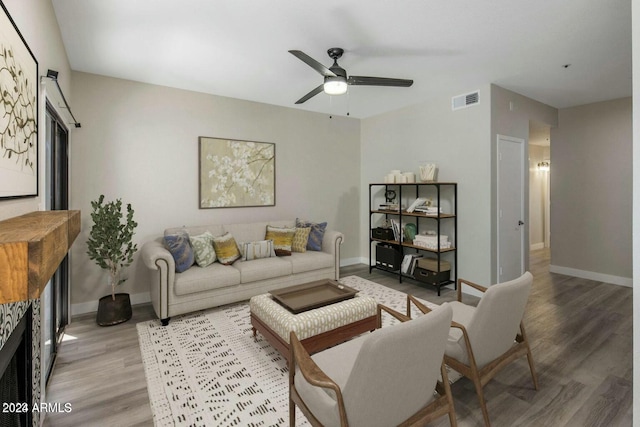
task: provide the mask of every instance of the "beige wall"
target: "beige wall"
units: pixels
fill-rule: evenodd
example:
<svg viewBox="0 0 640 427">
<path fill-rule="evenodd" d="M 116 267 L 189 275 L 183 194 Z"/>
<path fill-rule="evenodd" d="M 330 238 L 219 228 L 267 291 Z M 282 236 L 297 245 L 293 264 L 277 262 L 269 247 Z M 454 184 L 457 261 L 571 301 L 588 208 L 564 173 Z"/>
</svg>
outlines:
<svg viewBox="0 0 640 427">
<path fill-rule="evenodd" d="M 3 2 L 35 57 L 38 62 L 38 79 L 47 73 L 48 68 L 59 72 L 59 83 L 68 98 L 69 96 L 71 73 L 67 57 L 51 2 L 44 1 L 4 0 Z M 45 157 L 44 144 L 44 124 L 39 127 L 39 197 L 0 201 L 0 220 L 9 218 L 29 212 L 43 209 L 42 197 L 45 182 L 44 175 L 44 161 Z M 41 123 L 44 116 L 45 94 L 45 85 L 39 85 L 39 118 Z"/>
<path fill-rule="evenodd" d="M 490 146 L 491 154 L 490 158 L 492 163 L 491 169 L 492 173 L 491 180 L 491 234 L 492 238 L 491 247 L 491 283 L 495 283 L 497 278 L 497 242 L 495 238 L 497 234 L 497 181 L 496 166 L 497 136 L 501 135 L 519 138 L 526 141 L 525 153 L 528 151 L 529 128 L 532 121 L 552 127 L 558 126 L 558 116 L 557 109 L 495 85 L 491 85 L 491 142 Z M 525 234 L 524 249 L 525 270 L 529 268 L 529 235 Z M 529 175 L 525 173 L 525 191 L 524 200 L 529 200 Z M 529 225 L 529 210 L 525 209 L 524 223 Z M 525 155 L 523 170 L 529 170 L 529 164 Z"/>
<path fill-rule="evenodd" d="M 598 279 L 593 273 L 603 276 L 599 280 L 631 285 L 632 272 L 632 242 L 631 235 L 632 213 L 632 98 L 625 98 L 559 110 L 559 127 L 552 130 L 551 155 L 553 159 L 553 178 L 551 182 L 551 215 L 552 243 L 551 270 Z"/>
<path fill-rule="evenodd" d="M 82 232 L 73 248 L 72 285 L 71 297 L 75 312 L 95 309 L 98 298 L 108 293 L 106 276 L 86 255 L 86 240 L 90 225 L 90 202 L 103 193 L 109 199 L 120 198 L 133 205 L 139 226 L 134 239 L 139 245 L 162 234 L 165 228 L 186 225 L 236 223 L 302 217 L 315 221 L 328 221 L 330 228 L 346 233 L 341 255 L 344 263 L 359 255 L 360 120 L 320 114 L 88 74 L 74 71 L 72 81 L 73 107 L 83 127 L 74 132 L 71 166 L 71 207 L 83 211 Z M 276 143 L 276 206 L 259 208 L 198 209 L 198 136 L 206 136 Z M 143 267 L 136 257 L 122 290 L 131 294 L 134 301 L 144 300 L 148 287 Z"/>
<path fill-rule="evenodd" d="M 438 180 L 458 182 L 458 276 L 488 284 L 490 277 L 490 231 L 487 225 L 490 221 L 490 126 L 490 110 L 489 85 L 480 87 L 480 104 L 456 111 L 451 111 L 451 97 L 469 92 L 469 88 L 455 89 L 447 93 L 435 94 L 428 102 L 371 118 L 362 120 L 362 152 L 361 255 L 365 263 L 369 263 L 368 230 L 368 183 L 373 182 L 382 182 L 384 175 L 393 169 L 417 172 L 421 161 L 427 160 L 436 162 L 439 166 Z"/>
</svg>

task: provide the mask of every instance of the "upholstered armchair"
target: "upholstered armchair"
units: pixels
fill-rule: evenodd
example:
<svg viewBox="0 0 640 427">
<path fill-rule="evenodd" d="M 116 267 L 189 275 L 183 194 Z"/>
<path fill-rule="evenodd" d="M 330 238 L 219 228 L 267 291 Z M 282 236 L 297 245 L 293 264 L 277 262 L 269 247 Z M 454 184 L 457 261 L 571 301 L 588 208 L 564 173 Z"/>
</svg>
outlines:
<svg viewBox="0 0 640 427">
<path fill-rule="evenodd" d="M 310 356 L 295 335 L 291 331 L 289 368 L 290 382 L 290 426 L 295 426 L 295 404 L 299 407 L 311 424 L 315 426 L 387 427 L 392 426 L 419 426 L 448 413 L 451 426 L 456 426 L 455 413 L 443 357 L 452 317 L 452 310 L 448 303 L 429 314 L 408 322 L 409 318 L 391 309 L 379 306 L 378 316 L 384 310 L 405 322 L 386 327 Z M 439 374 L 444 379 L 438 382 Z"/>
<path fill-rule="evenodd" d="M 535 390 L 539 389 L 531 351 L 522 321 L 527 301 L 533 282 L 533 276 L 527 272 L 519 278 L 491 286 L 487 288 L 463 279 L 458 280 L 457 301 L 451 302 L 453 313 L 453 320 L 445 353 L 445 363 L 473 381 L 479 399 L 486 427 L 490 423 L 483 392 L 483 388 L 501 369 L 526 354 Z M 462 303 L 462 287 L 463 283 L 484 293 L 476 308 Z M 431 311 L 413 296 L 407 296 L 407 313 L 412 303 L 425 314 Z"/>
</svg>

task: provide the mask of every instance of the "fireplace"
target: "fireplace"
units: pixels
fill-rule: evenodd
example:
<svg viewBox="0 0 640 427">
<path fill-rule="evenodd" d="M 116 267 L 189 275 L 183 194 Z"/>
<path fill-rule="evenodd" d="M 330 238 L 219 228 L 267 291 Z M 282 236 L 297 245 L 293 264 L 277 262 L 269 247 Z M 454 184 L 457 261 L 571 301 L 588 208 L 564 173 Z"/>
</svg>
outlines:
<svg viewBox="0 0 640 427">
<path fill-rule="evenodd" d="M 0 351 L 0 406 L 0 427 L 24 427 L 31 426 L 33 422 L 32 415 L 33 396 L 32 389 L 32 308 L 30 305 L 27 310 L 6 340 Z"/>
</svg>

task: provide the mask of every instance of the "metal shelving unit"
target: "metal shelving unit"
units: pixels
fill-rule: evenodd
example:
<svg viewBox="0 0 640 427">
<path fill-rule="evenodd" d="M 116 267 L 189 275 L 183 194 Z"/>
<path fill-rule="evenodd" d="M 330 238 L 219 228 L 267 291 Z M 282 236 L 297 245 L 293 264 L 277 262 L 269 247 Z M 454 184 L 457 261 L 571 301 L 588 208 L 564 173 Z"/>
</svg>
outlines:
<svg viewBox="0 0 640 427">
<path fill-rule="evenodd" d="M 399 265 L 397 270 L 380 266 L 373 262 L 376 258 L 373 250 L 377 250 L 378 244 L 385 244 L 395 248 L 399 251 L 401 261 L 407 253 L 413 250 L 433 254 L 437 260 L 438 274 L 440 270 L 440 261 L 445 257 L 449 259 L 453 258 L 449 280 L 434 284 L 440 296 L 440 287 L 452 284 L 457 288 L 457 221 L 458 215 L 457 192 L 457 183 L 451 182 L 422 182 L 418 183 L 369 183 L 369 256 L 370 272 L 374 269 L 382 270 L 398 276 L 399 283 L 405 277 L 402 273 Z M 402 241 L 402 237 L 398 240 L 390 240 L 375 238 L 372 235 L 374 215 L 384 215 L 386 219 L 394 216 L 401 226 L 404 218 L 414 218 L 419 232 L 421 222 L 435 222 L 437 239 L 437 249 L 430 249 Z M 416 212 L 408 212 L 402 209 L 403 193 L 405 198 L 412 197 L 416 198 L 421 197 L 421 191 L 422 187 L 434 190 L 438 208 L 438 213 L 433 215 Z M 374 189 L 384 188 L 385 193 L 390 190 L 397 191 L 399 210 L 390 210 L 378 209 L 373 206 Z M 441 249 L 440 237 L 444 222 L 453 222 L 452 247 Z M 442 200 L 447 200 L 452 203 L 451 213 L 439 213 Z M 448 195 L 449 199 L 443 199 L 443 191 L 450 190 Z"/>
</svg>

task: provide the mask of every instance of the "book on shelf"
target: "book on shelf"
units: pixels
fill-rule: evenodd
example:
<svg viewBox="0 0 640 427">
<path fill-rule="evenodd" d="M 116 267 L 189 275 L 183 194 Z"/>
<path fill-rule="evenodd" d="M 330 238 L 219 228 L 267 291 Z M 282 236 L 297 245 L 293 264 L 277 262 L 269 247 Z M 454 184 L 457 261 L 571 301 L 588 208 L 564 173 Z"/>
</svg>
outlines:
<svg viewBox="0 0 640 427">
<path fill-rule="evenodd" d="M 401 266 L 401 273 L 408 276 L 413 276 L 418 259 L 423 256 L 420 254 L 406 254 L 403 259 Z"/>
<path fill-rule="evenodd" d="M 435 207 L 431 206 L 418 206 L 414 208 L 415 213 L 416 212 L 423 213 L 429 215 L 436 215 L 439 213 L 443 214 L 442 208 Z"/>
<path fill-rule="evenodd" d="M 399 211 L 400 207 L 399 204 L 387 203 L 383 203 L 385 204 L 380 204 L 378 209 L 381 210 Z"/>
<path fill-rule="evenodd" d="M 406 211 L 409 213 L 414 212 L 415 209 L 419 206 L 425 205 L 426 199 L 422 198 L 417 198 L 407 209 Z"/>
<path fill-rule="evenodd" d="M 400 225 L 398 221 L 394 219 L 390 219 L 394 235 L 394 240 L 401 242 L 402 238 L 402 231 Z"/>
</svg>

